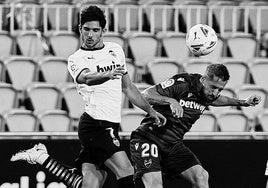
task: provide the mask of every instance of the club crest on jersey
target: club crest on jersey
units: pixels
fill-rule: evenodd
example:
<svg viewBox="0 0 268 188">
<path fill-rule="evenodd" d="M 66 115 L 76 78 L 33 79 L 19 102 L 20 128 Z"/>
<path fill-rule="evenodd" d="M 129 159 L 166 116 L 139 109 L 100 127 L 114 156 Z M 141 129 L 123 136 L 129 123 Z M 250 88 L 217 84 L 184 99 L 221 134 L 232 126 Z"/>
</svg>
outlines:
<svg viewBox="0 0 268 188">
<path fill-rule="evenodd" d="M 146 160 L 145 158 L 144 162 L 144 166 L 147 168 L 149 168 L 150 167 L 152 163 L 152 159 L 151 159 Z"/>
<path fill-rule="evenodd" d="M 164 89 L 171 86 L 175 83 L 174 79 L 169 79 L 161 83 L 162 88 Z"/>
<path fill-rule="evenodd" d="M 117 138 L 113 138 L 113 143 L 118 147 L 120 147 L 120 143 L 118 139 Z"/>
<path fill-rule="evenodd" d="M 137 151 L 139 147 L 139 143 L 135 143 L 135 148 Z"/>
<path fill-rule="evenodd" d="M 113 50 L 109 50 L 109 54 L 116 58 L 117 57 L 114 51 Z"/>
</svg>

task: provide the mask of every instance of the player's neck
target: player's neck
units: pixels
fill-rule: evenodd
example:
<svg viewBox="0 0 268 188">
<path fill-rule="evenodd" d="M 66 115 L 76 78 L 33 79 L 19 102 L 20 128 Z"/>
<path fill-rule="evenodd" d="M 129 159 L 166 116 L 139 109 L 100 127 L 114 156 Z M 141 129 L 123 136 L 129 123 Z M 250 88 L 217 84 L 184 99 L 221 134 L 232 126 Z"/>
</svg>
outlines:
<svg viewBox="0 0 268 188">
<path fill-rule="evenodd" d="M 90 47 L 83 45 L 81 47 L 82 50 L 91 51 L 99 50 L 103 49 L 105 45 L 102 43 L 101 45 L 97 45 L 97 46 Z"/>
</svg>

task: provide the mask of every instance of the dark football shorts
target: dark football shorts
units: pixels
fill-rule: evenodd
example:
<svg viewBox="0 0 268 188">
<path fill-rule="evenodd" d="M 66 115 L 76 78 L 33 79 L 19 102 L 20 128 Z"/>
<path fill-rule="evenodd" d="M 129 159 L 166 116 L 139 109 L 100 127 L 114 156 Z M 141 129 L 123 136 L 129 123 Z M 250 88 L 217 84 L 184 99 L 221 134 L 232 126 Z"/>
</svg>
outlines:
<svg viewBox="0 0 268 188">
<path fill-rule="evenodd" d="M 179 178 L 181 173 L 191 167 L 200 164 L 199 160 L 195 155 L 189 148 L 184 145 L 182 141 L 177 143 L 170 148 L 169 152 L 163 153 L 165 152 L 160 151 L 158 146 L 152 141 L 144 138 L 138 135 L 133 135 L 130 144 L 130 150 L 132 162 L 134 163 L 134 167 L 135 171 L 134 178 L 135 179 L 141 178 L 143 174 L 147 173 L 152 172 L 162 171 L 163 175 L 170 179 Z"/>
<path fill-rule="evenodd" d="M 76 164 L 77 168 L 80 168 L 82 163 L 89 163 L 97 165 L 102 168 L 103 163 L 108 159 L 115 153 L 123 150 L 121 143 L 120 138 L 118 134 L 119 123 L 114 123 L 106 121 L 100 120 L 95 120 L 85 112 L 80 118 L 78 129 L 78 134 L 79 138 L 82 148 L 79 155 L 78 159 L 76 159 Z"/>
</svg>

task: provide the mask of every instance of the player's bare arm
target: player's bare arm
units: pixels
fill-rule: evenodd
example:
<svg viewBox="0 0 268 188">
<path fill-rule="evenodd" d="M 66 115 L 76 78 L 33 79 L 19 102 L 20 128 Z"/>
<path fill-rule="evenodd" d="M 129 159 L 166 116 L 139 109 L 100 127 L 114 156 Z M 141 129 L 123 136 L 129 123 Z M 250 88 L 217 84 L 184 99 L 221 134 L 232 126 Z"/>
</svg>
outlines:
<svg viewBox="0 0 268 188">
<path fill-rule="evenodd" d="M 161 114 L 155 111 L 151 106 L 145 99 L 137 88 L 131 81 L 128 74 L 125 74 L 122 78 L 122 88 L 124 93 L 129 99 L 132 103 L 145 111 L 152 117 L 155 119 L 155 123 L 160 126 L 165 124 L 166 122 L 166 118 Z"/>
<path fill-rule="evenodd" d="M 114 70 L 105 72 L 92 72 L 88 69 L 84 69 L 80 74 L 77 79 L 77 81 L 79 84 L 96 85 L 101 84 L 111 79 L 119 79 L 125 72 L 125 68 L 121 66 L 117 67 Z"/>
<path fill-rule="evenodd" d="M 213 101 L 211 105 L 214 106 L 254 106 L 259 104 L 261 100 L 261 97 L 256 95 L 253 95 L 249 97 L 248 98 L 243 100 L 232 98 L 225 96 L 220 95 L 215 101 Z"/>
<path fill-rule="evenodd" d="M 180 105 L 178 101 L 173 98 L 168 97 L 160 95 L 156 90 L 155 86 L 153 86 L 149 88 L 142 92 L 142 94 L 147 101 L 151 104 L 154 105 L 154 104 L 159 105 L 169 105 L 172 112 L 173 116 L 178 118 L 183 116 L 183 109 Z"/>
</svg>

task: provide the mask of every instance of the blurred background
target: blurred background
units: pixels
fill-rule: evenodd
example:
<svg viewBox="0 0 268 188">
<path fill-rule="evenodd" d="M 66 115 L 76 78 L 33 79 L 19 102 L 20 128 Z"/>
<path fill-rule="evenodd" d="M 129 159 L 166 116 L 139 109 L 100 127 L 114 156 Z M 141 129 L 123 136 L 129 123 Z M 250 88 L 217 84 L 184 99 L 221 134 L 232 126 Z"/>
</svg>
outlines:
<svg viewBox="0 0 268 188">
<path fill-rule="evenodd" d="M 264 169 L 268 155 L 268 99 L 268 1 L 240 0 L 233 1 L 209 0 L 0 0 L 0 145 L 3 150 L 0 159 L 0 163 L 3 168 L 0 172 L 0 188 L 8 188 L 12 186 L 34 187 L 38 184 L 54 188 L 62 185 L 50 183 L 56 181 L 43 174 L 37 176 L 37 168 L 26 165 L 12 164 L 8 161 L 11 154 L 22 148 L 29 147 L 40 141 L 47 143 L 56 157 L 72 165 L 75 158 L 78 154 L 80 148 L 77 138 L 77 128 L 78 120 L 84 109 L 84 103 L 76 91 L 76 87 L 67 70 L 67 58 L 81 46 L 78 26 L 80 9 L 84 6 L 97 5 L 105 11 L 107 22 L 107 30 L 103 40 L 116 42 L 121 45 L 126 55 L 128 72 L 132 80 L 141 91 L 154 84 L 161 82 L 175 74 L 183 72 L 203 73 L 207 65 L 215 63 L 224 63 L 230 71 L 230 80 L 222 94 L 230 97 L 245 98 L 254 93 L 262 97 L 261 103 L 253 108 L 220 107 L 216 108 L 209 108 L 195 124 L 185 138 L 191 149 L 200 156 L 201 161 L 210 173 L 210 179 L 211 187 L 229 187 L 258 188 L 265 187 Z M 216 32 L 218 36 L 218 42 L 215 50 L 207 56 L 195 57 L 190 54 L 185 44 L 186 33 L 194 25 L 199 23 L 211 26 Z M 127 152 L 130 132 L 136 128 L 145 114 L 134 106 L 123 95 L 121 133 Z M 171 181 L 166 179 L 166 187 L 173 187 L 178 184 Z M 180 180 L 181 187 L 187 187 L 184 182 Z M 64 149 L 61 154 L 56 146 Z M 66 153 L 70 153 L 67 159 Z"/>
</svg>

